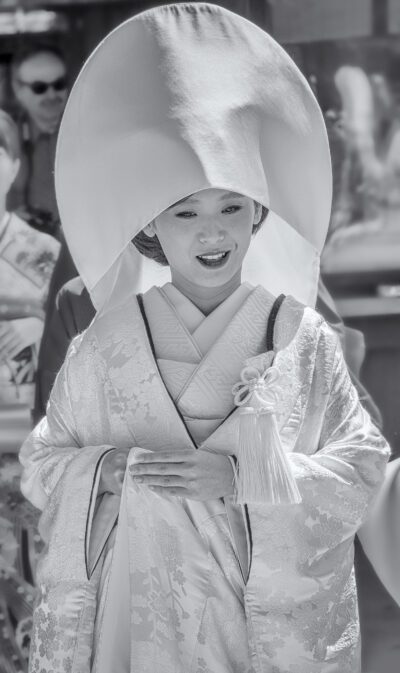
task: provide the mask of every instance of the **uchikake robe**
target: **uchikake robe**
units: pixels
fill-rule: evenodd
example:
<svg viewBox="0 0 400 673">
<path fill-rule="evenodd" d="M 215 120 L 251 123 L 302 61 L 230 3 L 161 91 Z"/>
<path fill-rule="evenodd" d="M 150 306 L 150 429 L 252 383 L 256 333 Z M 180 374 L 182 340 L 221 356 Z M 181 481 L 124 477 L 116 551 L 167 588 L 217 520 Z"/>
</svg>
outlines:
<svg viewBox="0 0 400 673">
<path fill-rule="evenodd" d="M 144 294 L 142 310 L 135 296 L 97 317 L 87 330 L 74 340 L 54 387 L 45 417 L 21 448 L 22 492 L 43 511 L 40 528 L 48 544 L 38 570 L 39 599 L 35 610 L 30 673 L 89 673 L 346 673 L 360 670 L 360 640 L 353 561 L 353 540 L 383 479 L 389 448 L 363 408 L 349 378 L 337 338 L 317 313 L 287 296 L 279 311 L 274 330 L 277 405 L 276 415 L 282 441 L 302 497 L 300 505 L 236 505 L 233 497 L 202 502 L 152 493 L 145 486 L 135 487 L 127 470 L 121 498 L 110 494 L 96 497 L 102 460 L 112 448 L 142 447 L 148 450 L 201 448 L 234 456 L 238 451 L 238 410 L 233 410 L 232 388 L 245 365 L 256 366 L 261 373 L 271 360 L 265 353 L 266 324 L 274 298 L 262 287 L 243 286 L 206 318 L 170 284 Z M 135 459 L 132 448 L 127 465 Z"/>
</svg>

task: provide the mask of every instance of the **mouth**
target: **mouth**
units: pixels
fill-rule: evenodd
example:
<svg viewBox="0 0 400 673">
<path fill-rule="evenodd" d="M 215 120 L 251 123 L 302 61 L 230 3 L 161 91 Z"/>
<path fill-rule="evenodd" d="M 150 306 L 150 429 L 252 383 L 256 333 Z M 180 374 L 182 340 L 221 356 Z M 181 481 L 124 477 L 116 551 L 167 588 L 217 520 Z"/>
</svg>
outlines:
<svg viewBox="0 0 400 673">
<path fill-rule="evenodd" d="M 57 109 L 59 108 L 61 104 L 59 102 L 47 101 L 43 101 L 42 103 L 42 107 L 50 110 Z"/>
<path fill-rule="evenodd" d="M 223 266 L 227 263 L 231 251 L 220 251 L 222 252 L 209 253 L 203 254 L 196 257 L 202 265 L 206 267 L 219 268 Z"/>
</svg>

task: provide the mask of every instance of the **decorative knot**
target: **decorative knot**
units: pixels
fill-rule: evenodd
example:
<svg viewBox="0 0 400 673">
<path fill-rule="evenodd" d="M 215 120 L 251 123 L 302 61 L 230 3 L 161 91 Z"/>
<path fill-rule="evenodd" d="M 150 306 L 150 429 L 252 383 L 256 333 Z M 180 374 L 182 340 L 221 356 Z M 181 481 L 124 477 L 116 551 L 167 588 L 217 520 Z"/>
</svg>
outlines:
<svg viewBox="0 0 400 673">
<path fill-rule="evenodd" d="M 261 375 L 257 367 L 245 366 L 241 372 L 241 381 L 234 385 L 231 392 L 234 396 L 234 402 L 236 406 L 242 407 L 250 403 L 250 406 L 255 407 L 252 411 L 267 412 L 273 412 L 277 403 L 278 395 L 276 390 L 272 389 L 272 385 L 280 376 L 278 369 L 273 366 L 267 367 Z"/>
</svg>

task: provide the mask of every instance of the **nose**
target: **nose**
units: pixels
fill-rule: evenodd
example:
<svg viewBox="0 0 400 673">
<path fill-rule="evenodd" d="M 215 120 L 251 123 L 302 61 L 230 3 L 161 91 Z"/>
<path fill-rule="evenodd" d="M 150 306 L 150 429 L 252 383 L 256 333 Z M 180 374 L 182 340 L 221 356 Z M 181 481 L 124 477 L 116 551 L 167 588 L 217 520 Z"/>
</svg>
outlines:
<svg viewBox="0 0 400 673">
<path fill-rule="evenodd" d="M 225 234 L 218 223 L 210 223 L 209 225 L 204 227 L 203 229 L 199 234 L 199 242 L 202 244 L 215 245 L 222 242 L 225 238 Z"/>
<path fill-rule="evenodd" d="M 59 93 L 52 88 L 54 87 L 49 87 L 46 93 L 45 98 L 46 100 L 51 101 L 58 101 L 59 99 Z"/>
</svg>

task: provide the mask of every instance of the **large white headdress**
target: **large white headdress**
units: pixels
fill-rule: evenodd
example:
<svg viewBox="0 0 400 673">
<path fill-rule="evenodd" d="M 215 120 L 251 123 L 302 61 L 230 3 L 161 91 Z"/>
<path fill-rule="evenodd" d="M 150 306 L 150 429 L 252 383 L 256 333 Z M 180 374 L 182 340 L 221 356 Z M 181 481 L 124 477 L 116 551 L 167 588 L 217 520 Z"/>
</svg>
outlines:
<svg viewBox="0 0 400 673">
<path fill-rule="evenodd" d="M 331 202 L 331 167 L 326 131 L 321 111 L 308 84 L 286 52 L 264 31 L 242 18 L 216 5 L 185 3 L 154 8 L 136 16 L 119 26 L 100 44 L 84 66 L 72 90 L 61 125 L 56 158 L 56 190 L 64 233 L 77 267 L 98 309 L 127 292 L 137 292 L 168 280 L 168 270 L 141 256 L 130 242 L 145 225 L 173 203 L 197 191 L 213 187 L 240 192 L 267 206 L 272 211 L 251 245 L 244 265 L 244 279 L 266 286 L 272 293 L 288 292 L 307 304 L 315 301 L 320 255 L 327 231 Z"/>
</svg>

